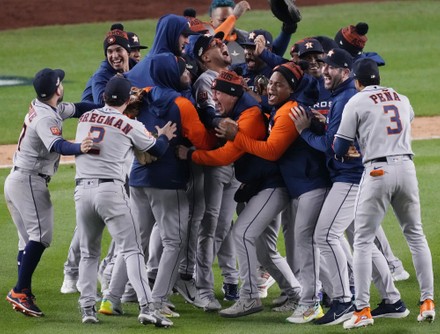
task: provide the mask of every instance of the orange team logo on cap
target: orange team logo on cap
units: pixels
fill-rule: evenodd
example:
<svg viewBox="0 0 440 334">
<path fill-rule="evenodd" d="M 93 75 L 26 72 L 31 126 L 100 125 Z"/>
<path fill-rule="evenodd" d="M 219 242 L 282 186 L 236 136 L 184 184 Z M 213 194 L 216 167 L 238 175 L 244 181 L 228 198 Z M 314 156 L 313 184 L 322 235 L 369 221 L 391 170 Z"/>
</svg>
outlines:
<svg viewBox="0 0 440 334">
<path fill-rule="evenodd" d="M 61 135 L 62 132 L 61 131 L 58 127 L 51 127 L 50 130 L 53 135 L 59 135 L 57 136 Z"/>
<path fill-rule="evenodd" d="M 108 44 L 113 44 L 115 41 L 115 37 L 111 36 L 110 35 L 107 39 Z"/>
<path fill-rule="evenodd" d="M 332 50 L 330 50 L 327 55 L 330 57 L 334 54 L 334 51 Z"/>
<path fill-rule="evenodd" d="M 306 42 L 305 45 L 306 49 L 314 48 L 313 47 L 313 43 L 311 42 Z"/>
</svg>

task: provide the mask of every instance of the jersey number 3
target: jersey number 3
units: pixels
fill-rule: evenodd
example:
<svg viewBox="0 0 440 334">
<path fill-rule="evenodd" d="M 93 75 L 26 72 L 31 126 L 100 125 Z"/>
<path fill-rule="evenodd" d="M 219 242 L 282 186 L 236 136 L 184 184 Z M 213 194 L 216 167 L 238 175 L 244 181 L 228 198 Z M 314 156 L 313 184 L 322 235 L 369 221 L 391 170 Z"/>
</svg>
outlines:
<svg viewBox="0 0 440 334">
<path fill-rule="evenodd" d="M 402 123 L 401 123 L 399 111 L 397 107 L 393 105 L 383 106 L 384 112 L 386 114 L 390 114 L 390 121 L 394 123 L 395 123 L 395 127 L 387 126 L 387 131 L 388 135 L 397 134 L 401 133 L 402 129 Z"/>
</svg>

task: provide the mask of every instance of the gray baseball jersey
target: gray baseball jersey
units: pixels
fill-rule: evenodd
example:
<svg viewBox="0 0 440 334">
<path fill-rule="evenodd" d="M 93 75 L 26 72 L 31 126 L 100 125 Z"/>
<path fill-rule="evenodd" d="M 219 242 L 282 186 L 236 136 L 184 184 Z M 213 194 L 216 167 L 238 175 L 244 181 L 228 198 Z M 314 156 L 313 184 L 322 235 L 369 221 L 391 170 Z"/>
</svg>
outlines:
<svg viewBox="0 0 440 334">
<path fill-rule="evenodd" d="M 125 167 L 127 159 L 131 159 L 131 153 L 133 146 L 142 151 L 146 151 L 154 145 L 156 141 L 139 121 L 130 119 L 113 108 L 106 106 L 86 113 L 79 120 L 76 137 L 79 141 L 90 135 L 94 139 L 94 145 L 89 154 L 78 156 L 76 160 L 76 182 L 75 197 L 78 232 L 80 237 L 81 257 L 79 268 L 78 288 L 81 292 L 80 303 L 82 307 L 87 307 L 95 304 L 95 300 L 97 280 L 97 269 L 99 264 L 102 232 L 106 225 L 120 252 L 114 268 L 126 269 L 128 277 L 137 295 L 140 306 L 152 302 L 151 291 L 149 287 L 138 225 L 134 222 L 129 203 L 129 199 L 124 187 L 126 176 Z"/>
<path fill-rule="evenodd" d="M 354 266 L 354 274 L 356 290 L 356 306 L 358 310 L 369 306 L 372 265 L 371 260 L 375 234 L 385 215 L 390 203 L 400 224 L 410 249 L 421 291 L 420 300 L 433 299 L 433 280 L 432 257 L 422 228 L 418 185 L 415 168 L 412 158 L 413 154 L 411 147 L 411 121 L 414 115 L 413 110 L 407 97 L 399 94 L 394 89 L 377 86 L 368 86 L 351 98 L 345 107 L 340 126 L 335 137 L 351 140 L 357 138 L 364 156 L 363 160 L 365 168 L 355 205 Z M 391 275 L 390 271 L 381 274 Z"/>
<path fill-rule="evenodd" d="M 50 152 L 51 148 L 55 141 L 62 139 L 62 121 L 73 116 L 75 112 L 75 107 L 73 103 L 60 103 L 56 109 L 36 99 L 31 102 L 28 114 L 26 115 L 21 133 L 19 139 L 17 150 L 14 155 L 13 162 L 15 167 L 26 169 L 50 176 L 54 175 L 58 167 L 60 155 L 55 152 Z"/>
<path fill-rule="evenodd" d="M 89 155 L 82 155 L 77 157 L 76 162 L 77 167 L 76 172 L 76 179 L 90 178 L 105 178 L 116 179 L 125 182 L 126 178 L 126 170 L 127 160 L 132 160 L 132 150 L 133 146 L 142 151 L 146 151 L 154 145 L 156 140 L 145 128 L 141 122 L 129 118 L 108 106 L 85 113 L 80 119 L 75 140 L 80 141 L 90 133 L 94 141 L 94 145 Z"/>
<path fill-rule="evenodd" d="M 338 137 L 349 140 L 354 140 L 357 135 L 363 158 L 364 163 L 377 158 L 393 155 L 413 155 L 411 148 L 411 128 L 410 124 L 415 114 L 407 97 L 396 92 L 394 89 L 377 86 L 369 86 L 354 96 L 346 105 L 343 114 L 341 124 L 336 135 Z"/>
</svg>

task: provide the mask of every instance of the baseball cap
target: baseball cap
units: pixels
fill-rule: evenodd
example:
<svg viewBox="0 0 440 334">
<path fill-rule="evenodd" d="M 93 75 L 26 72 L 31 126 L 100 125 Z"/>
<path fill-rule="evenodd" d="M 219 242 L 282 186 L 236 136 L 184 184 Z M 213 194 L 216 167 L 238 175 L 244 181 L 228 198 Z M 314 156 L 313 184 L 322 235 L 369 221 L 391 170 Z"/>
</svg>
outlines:
<svg viewBox="0 0 440 334">
<path fill-rule="evenodd" d="M 205 34 L 205 35 L 198 35 L 194 43 L 194 47 L 193 52 L 194 56 L 200 60 L 201 60 L 201 56 L 209 49 L 211 43 L 214 38 L 223 39 L 224 35 L 224 33 L 223 32 L 219 32 L 214 35 L 215 36 Z"/>
<path fill-rule="evenodd" d="M 222 70 L 213 82 L 211 88 L 218 91 L 223 92 L 229 95 L 234 96 L 241 97 L 244 91 L 242 83 L 243 83 L 243 78 L 236 73 L 237 72 L 226 70 Z"/>
<path fill-rule="evenodd" d="M 353 57 L 361 54 L 364 47 L 367 41 L 367 37 L 365 36 L 367 33 L 369 28 L 368 24 L 363 22 L 359 22 L 356 26 L 350 25 L 346 27 L 340 29 L 336 34 L 334 39 L 339 46 L 340 47 L 348 51 Z"/>
<path fill-rule="evenodd" d="M 190 28 L 193 32 L 195 32 L 199 34 L 204 34 L 214 32 L 214 30 L 210 24 L 206 22 L 204 22 L 195 17 L 187 17 L 189 22 Z"/>
<path fill-rule="evenodd" d="M 320 35 L 318 36 L 314 36 L 313 38 L 319 41 L 324 50 L 325 53 L 327 53 L 332 49 L 337 48 L 339 47 L 335 40 L 329 37 Z"/>
<path fill-rule="evenodd" d="M 339 68 L 347 68 L 351 70 L 353 61 L 353 58 L 350 53 L 349 53 L 345 50 L 340 48 L 336 48 L 331 50 L 327 53 L 327 55 L 321 60 L 325 63 L 331 66 Z"/>
<path fill-rule="evenodd" d="M 321 44 L 318 40 L 311 38 L 297 43 L 297 49 L 298 55 L 300 58 L 305 56 L 305 55 L 313 53 L 322 54 L 324 53 L 324 50 Z"/>
<path fill-rule="evenodd" d="M 130 52 L 130 45 L 127 33 L 122 29 L 124 29 L 123 25 L 119 23 L 116 23 L 111 26 L 111 30 L 107 33 L 103 43 L 104 45 L 104 53 L 106 56 L 107 48 L 111 45 L 115 45 L 113 44 L 119 45 L 125 49 L 126 49 L 129 54 Z"/>
<path fill-rule="evenodd" d="M 266 42 L 265 46 L 271 48 L 273 43 L 273 38 L 270 32 L 267 31 L 262 29 L 258 29 L 250 32 L 244 42 L 240 43 L 240 45 L 245 46 L 255 46 L 255 38 L 259 35 L 263 35 L 266 41 Z"/>
<path fill-rule="evenodd" d="M 183 29 L 181 33 L 181 35 L 189 36 L 192 35 L 199 35 L 200 33 L 193 30 L 192 31 L 191 27 L 189 20 Z"/>
<path fill-rule="evenodd" d="M 55 69 L 45 68 L 37 72 L 33 80 L 33 85 L 38 97 L 45 98 L 51 97 L 53 95 L 63 79 L 64 79 L 65 73 L 62 69 Z"/>
<path fill-rule="evenodd" d="M 137 34 L 136 34 L 132 32 L 127 32 L 127 34 L 131 50 L 136 49 L 134 50 L 141 49 L 146 49 L 149 47 L 147 46 L 140 45 L 140 40 Z"/>
<path fill-rule="evenodd" d="M 377 63 L 377 62 L 372 59 L 368 58 L 361 58 L 354 63 L 353 68 L 353 75 L 355 78 L 362 79 L 374 79 L 379 77 L 379 69 Z"/>
<path fill-rule="evenodd" d="M 121 105 L 128 100 L 130 95 L 131 85 L 130 81 L 124 77 L 120 75 L 116 75 L 110 79 L 107 83 L 104 94 L 106 99 L 121 102 Z"/>
</svg>

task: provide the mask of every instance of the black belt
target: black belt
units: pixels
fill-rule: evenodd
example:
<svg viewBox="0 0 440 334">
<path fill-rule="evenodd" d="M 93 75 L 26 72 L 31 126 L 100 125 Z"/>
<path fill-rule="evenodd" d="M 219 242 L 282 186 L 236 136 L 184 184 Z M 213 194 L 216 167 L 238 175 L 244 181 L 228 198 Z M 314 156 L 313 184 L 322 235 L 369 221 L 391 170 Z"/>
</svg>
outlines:
<svg viewBox="0 0 440 334">
<path fill-rule="evenodd" d="M 98 180 L 98 185 L 102 183 L 114 182 L 114 179 L 97 179 Z M 76 186 L 81 185 L 85 182 L 87 182 L 87 179 L 78 179 L 75 181 L 76 185 Z M 92 180 L 96 180 L 96 179 L 92 179 Z"/>
<path fill-rule="evenodd" d="M 49 183 L 51 179 L 51 176 L 45 174 L 34 172 L 36 171 L 28 170 L 18 167 L 14 167 L 14 171 L 18 171 L 24 173 L 29 173 L 31 175 L 36 175 L 43 178 L 47 183 Z"/>
<path fill-rule="evenodd" d="M 388 162 L 387 157 L 381 157 L 374 159 L 370 160 L 371 163 L 382 162 Z M 402 157 L 405 157 L 410 159 L 411 160 L 412 160 L 412 156 L 410 155 L 402 155 Z M 389 158 L 392 158 L 392 156 L 389 156 Z"/>
</svg>

